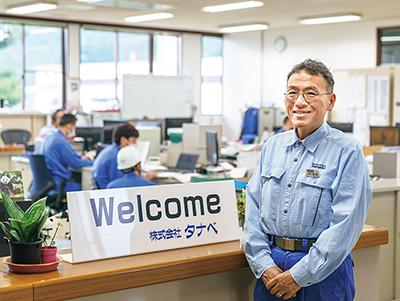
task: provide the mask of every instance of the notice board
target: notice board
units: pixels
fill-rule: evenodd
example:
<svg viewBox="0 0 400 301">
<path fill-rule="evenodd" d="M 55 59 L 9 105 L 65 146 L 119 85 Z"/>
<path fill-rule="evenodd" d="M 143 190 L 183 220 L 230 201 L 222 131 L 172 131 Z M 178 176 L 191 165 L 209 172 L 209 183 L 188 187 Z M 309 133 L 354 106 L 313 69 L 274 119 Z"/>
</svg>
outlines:
<svg viewBox="0 0 400 301">
<path fill-rule="evenodd" d="M 191 108 L 193 97 L 193 81 L 192 77 L 186 76 L 165 76 L 143 75 L 128 75 L 123 75 L 123 93 L 122 116 L 125 119 L 141 119 L 144 117 L 153 118 L 178 117 L 189 117 L 191 114 Z"/>
</svg>

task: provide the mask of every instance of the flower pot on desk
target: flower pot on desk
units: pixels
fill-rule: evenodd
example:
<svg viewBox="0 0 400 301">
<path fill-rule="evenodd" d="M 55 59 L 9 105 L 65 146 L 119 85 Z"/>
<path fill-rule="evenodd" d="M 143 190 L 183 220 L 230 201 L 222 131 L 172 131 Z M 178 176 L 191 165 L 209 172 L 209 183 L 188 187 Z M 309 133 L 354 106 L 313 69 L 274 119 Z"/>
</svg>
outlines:
<svg viewBox="0 0 400 301">
<path fill-rule="evenodd" d="M 42 264 L 47 263 L 49 263 L 57 261 L 57 255 L 56 257 L 57 251 L 57 247 L 55 246 L 51 246 L 49 247 L 42 247 L 41 254 L 41 262 Z"/>
<path fill-rule="evenodd" d="M 12 242 L 9 238 L 5 237 L 6 242 L 9 244 L 11 258 L 11 262 L 18 264 L 40 264 L 41 260 L 41 254 L 42 240 L 36 242 L 24 243 L 20 243 Z"/>
</svg>

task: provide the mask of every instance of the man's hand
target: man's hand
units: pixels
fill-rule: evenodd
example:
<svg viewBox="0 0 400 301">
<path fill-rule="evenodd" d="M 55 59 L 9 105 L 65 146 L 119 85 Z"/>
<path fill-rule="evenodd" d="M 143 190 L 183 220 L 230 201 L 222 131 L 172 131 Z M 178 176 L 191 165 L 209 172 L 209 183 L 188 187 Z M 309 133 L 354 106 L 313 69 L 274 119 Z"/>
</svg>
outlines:
<svg viewBox="0 0 400 301">
<path fill-rule="evenodd" d="M 269 280 L 266 286 L 268 290 L 269 290 L 271 294 L 275 294 L 278 296 L 276 297 L 281 297 L 285 300 L 296 296 L 296 292 L 302 287 L 295 282 L 290 273 L 290 269 L 286 271 L 277 275 L 273 278 Z"/>
<path fill-rule="evenodd" d="M 153 172 L 148 172 L 142 177 L 145 179 L 150 181 L 155 178 L 157 177 L 157 173 Z"/>
<path fill-rule="evenodd" d="M 266 286 L 267 286 L 268 282 L 274 278 L 274 277 L 283 272 L 279 267 L 275 266 L 268 269 L 263 273 L 262 278 L 263 281 Z"/>
</svg>

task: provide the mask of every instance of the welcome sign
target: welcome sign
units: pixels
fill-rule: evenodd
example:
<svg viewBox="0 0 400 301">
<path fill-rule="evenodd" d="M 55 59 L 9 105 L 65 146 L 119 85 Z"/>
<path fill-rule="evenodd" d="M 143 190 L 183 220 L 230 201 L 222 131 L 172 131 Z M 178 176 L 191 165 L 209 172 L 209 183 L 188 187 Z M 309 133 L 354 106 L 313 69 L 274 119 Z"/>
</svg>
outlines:
<svg viewBox="0 0 400 301">
<path fill-rule="evenodd" d="M 67 193 L 67 197 L 71 235 L 72 259 L 73 263 L 172 249 L 229 241 L 239 240 L 241 234 L 238 223 L 234 180 L 224 181 L 153 186 L 129 188 L 72 192 Z"/>
</svg>

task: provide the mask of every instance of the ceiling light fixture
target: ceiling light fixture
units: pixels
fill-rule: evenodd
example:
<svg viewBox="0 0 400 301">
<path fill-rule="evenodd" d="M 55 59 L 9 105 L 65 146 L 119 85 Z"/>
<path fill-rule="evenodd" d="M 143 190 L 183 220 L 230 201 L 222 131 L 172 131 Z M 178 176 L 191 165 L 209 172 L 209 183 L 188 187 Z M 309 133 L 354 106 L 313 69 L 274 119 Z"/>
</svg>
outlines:
<svg viewBox="0 0 400 301">
<path fill-rule="evenodd" d="M 350 13 L 346 13 L 344 14 L 326 15 L 322 16 L 306 17 L 298 19 L 300 24 L 314 25 L 319 24 L 336 23 L 343 22 L 356 21 L 361 20 L 361 15 L 359 14 Z"/>
<path fill-rule="evenodd" d="M 268 24 L 258 23 L 256 24 L 236 25 L 220 27 L 218 30 L 218 31 L 222 33 L 226 33 L 245 32 L 250 31 L 265 30 L 269 28 Z"/>
<path fill-rule="evenodd" d="M 157 13 L 155 14 L 141 15 L 129 17 L 125 18 L 125 21 L 128 22 L 133 23 L 151 21 L 165 19 L 173 18 L 175 16 L 171 13 Z"/>
<path fill-rule="evenodd" d="M 383 36 L 380 38 L 381 42 L 400 42 L 400 36 Z"/>
<path fill-rule="evenodd" d="M 246 1 L 244 2 L 240 2 L 228 4 L 219 5 L 204 7 L 202 9 L 203 12 L 209 12 L 213 13 L 227 11 L 243 9 L 258 7 L 260 7 L 264 5 L 264 3 L 260 1 Z"/>
<path fill-rule="evenodd" d="M 57 5 L 54 3 L 43 1 L 30 1 L 32 2 L 21 3 L 17 5 L 9 6 L 6 8 L 5 12 L 11 14 L 27 14 L 45 11 L 51 10 L 57 8 Z"/>
</svg>

